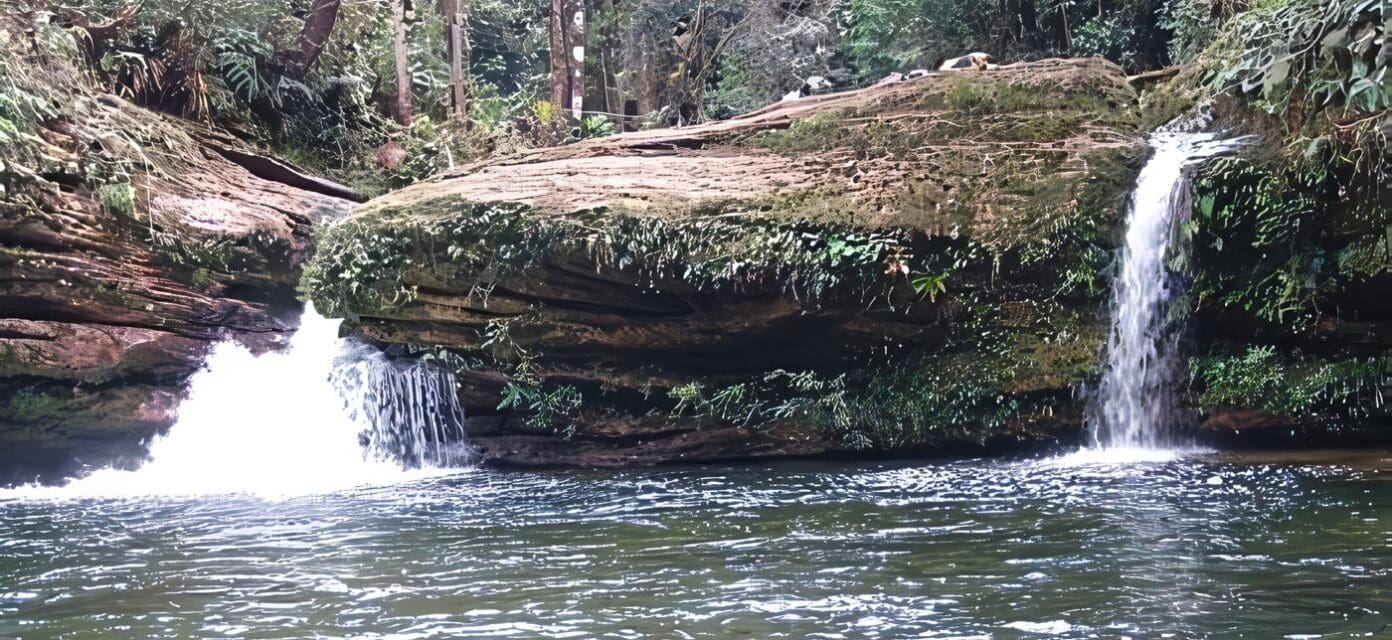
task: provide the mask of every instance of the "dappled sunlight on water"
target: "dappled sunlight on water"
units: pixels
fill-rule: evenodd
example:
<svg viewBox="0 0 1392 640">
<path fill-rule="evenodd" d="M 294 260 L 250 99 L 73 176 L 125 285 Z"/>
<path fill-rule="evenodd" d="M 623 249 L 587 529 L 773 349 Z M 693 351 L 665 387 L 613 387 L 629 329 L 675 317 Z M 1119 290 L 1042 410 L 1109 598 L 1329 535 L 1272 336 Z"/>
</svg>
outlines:
<svg viewBox="0 0 1392 640">
<path fill-rule="evenodd" d="M 1161 637 L 1267 638 L 1302 634 L 1344 637 L 1375 632 L 1392 616 L 1392 476 L 1378 469 L 1231 460 L 1194 453 L 1169 461 L 1123 464 L 1052 458 L 915 465 L 811 464 L 625 471 L 483 472 L 278 501 L 241 497 L 0 502 L 0 636 L 238 637 L 797 638 L 1080 638 Z"/>
</svg>

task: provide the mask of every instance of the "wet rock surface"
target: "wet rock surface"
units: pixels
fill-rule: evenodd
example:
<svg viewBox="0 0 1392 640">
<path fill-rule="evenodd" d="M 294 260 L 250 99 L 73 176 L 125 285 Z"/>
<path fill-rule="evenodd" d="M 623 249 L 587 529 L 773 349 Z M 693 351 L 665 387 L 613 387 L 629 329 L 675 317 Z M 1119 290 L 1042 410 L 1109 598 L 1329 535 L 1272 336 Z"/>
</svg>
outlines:
<svg viewBox="0 0 1392 640">
<path fill-rule="evenodd" d="M 79 467 L 139 458 L 141 442 L 171 423 L 186 380 L 198 367 L 210 343 L 223 339 L 238 339 L 257 349 L 277 345 L 294 329 L 299 306 L 294 289 L 315 221 L 344 215 L 351 201 L 258 177 L 217 150 L 232 145 L 251 155 L 251 149 L 207 128 L 143 110 L 112 96 L 76 96 L 83 119 L 58 117 L 41 123 L 37 134 L 43 141 L 38 172 L 10 177 L 0 205 L 0 452 L 0 466 L 21 481 L 40 472 L 59 475 Z M 94 182 L 89 177 L 120 154 L 106 126 L 121 126 L 145 136 L 163 161 L 112 182 Z"/>
</svg>

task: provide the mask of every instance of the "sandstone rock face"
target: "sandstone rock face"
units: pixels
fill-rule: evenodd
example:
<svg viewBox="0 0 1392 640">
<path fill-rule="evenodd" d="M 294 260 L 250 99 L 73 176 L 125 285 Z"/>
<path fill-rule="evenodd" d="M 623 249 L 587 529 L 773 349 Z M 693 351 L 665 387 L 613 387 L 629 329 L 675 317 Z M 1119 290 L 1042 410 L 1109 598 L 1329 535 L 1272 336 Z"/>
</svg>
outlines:
<svg viewBox="0 0 1392 640">
<path fill-rule="evenodd" d="M 612 464 L 874 450 L 922 450 L 1027 444 L 1077 436 L 1082 413 L 1075 389 L 1094 374 L 1104 331 L 1102 277 L 1122 203 L 1145 151 L 1138 138 L 1133 94 L 1119 68 L 1100 60 L 1053 60 L 928 78 L 778 104 L 741 118 L 688 128 L 636 132 L 493 160 L 374 200 L 325 230 L 305 282 L 320 310 L 352 318 L 360 333 L 403 355 L 432 354 L 457 371 L 475 444 L 494 462 Z"/>
<path fill-rule="evenodd" d="M 27 480 L 38 474 L 61 475 L 79 465 L 137 459 L 141 442 L 172 422 L 185 381 L 199 366 L 210 342 L 235 338 L 260 349 L 275 344 L 293 330 L 299 307 L 294 290 L 315 221 L 343 215 L 353 203 L 331 188 L 260 177 L 242 165 L 257 155 L 243 145 L 209 129 L 142 110 L 111 96 L 93 96 L 71 87 L 72 110 L 47 113 L 31 122 L 26 144 L 5 148 L 0 201 L 0 466 L 13 474 L 0 480 Z"/>
</svg>

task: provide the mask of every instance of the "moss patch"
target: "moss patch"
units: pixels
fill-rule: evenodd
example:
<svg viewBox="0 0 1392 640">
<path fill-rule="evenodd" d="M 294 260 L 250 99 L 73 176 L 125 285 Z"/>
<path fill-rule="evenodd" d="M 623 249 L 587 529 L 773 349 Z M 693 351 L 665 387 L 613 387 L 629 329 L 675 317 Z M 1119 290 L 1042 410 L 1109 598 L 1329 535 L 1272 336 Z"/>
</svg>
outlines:
<svg viewBox="0 0 1392 640">
<path fill-rule="evenodd" d="M 897 96 L 891 104 L 880 103 L 818 114 L 794 121 L 786 130 L 762 132 L 750 138 L 747 144 L 794 156 L 833 149 L 853 149 L 861 158 L 879 154 L 902 159 L 916 150 L 937 145 L 961 146 L 965 143 L 1039 143 L 1063 140 L 1083 133 L 1090 128 L 1107 128 L 1127 131 L 1136 129 L 1137 113 L 1129 108 L 1131 97 L 1109 83 L 1085 83 L 1068 88 L 1046 87 L 1018 78 L 1004 78 L 990 74 L 962 74 L 938 81 L 918 84 L 918 91 Z"/>
<path fill-rule="evenodd" d="M 6 411 L 9 421 L 20 424 L 28 424 L 37 425 L 53 422 L 62 416 L 67 403 L 62 399 L 46 394 L 28 390 L 17 391 L 11 398 Z"/>
</svg>

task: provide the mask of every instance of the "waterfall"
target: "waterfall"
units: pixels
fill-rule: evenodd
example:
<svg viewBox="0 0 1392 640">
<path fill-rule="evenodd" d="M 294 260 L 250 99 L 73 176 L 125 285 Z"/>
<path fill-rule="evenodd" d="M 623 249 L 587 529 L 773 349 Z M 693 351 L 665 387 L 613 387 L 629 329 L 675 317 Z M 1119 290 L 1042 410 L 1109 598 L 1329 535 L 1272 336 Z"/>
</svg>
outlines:
<svg viewBox="0 0 1392 640">
<path fill-rule="evenodd" d="M 310 305 L 285 351 L 256 354 L 231 341 L 213 346 L 202 369 L 190 379 L 188 397 L 181 403 L 176 424 L 150 443 L 148 460 L 136 470 L 102 469 L 60 487 L 24 487 L 8 492 L 33 497 L 63 497 L 248 493 L 266 496 L 286 496 L 328 492 L 363 485 L 392 483 L 421 476 L 463 460 L 464 415 L 458 403 L 453 375 L 421 364 L 398 366 L 370 347 L 337 338 L 340 321 L 323 318 Z"/>
<path fill-rule="evenodd" d="M 1174 292 L 1171 287 L 1172 279 L 1165 262 L 1179 215 L 1188 211 L 1188 166 L 1230 148 L 1235 141 L 1218 139 L 1213 135 L 1161 130 L 1150 138 L 1154 153 L 1140 173 L 1131 198 L 1120 271 L 1114 283 L 1111 308 L 1113 325 L 1107 342 L 1107 361 L 1099 390 L 1092 434 L 1094 448 L 1156 450 L 1176 445 L 1171 430 L 1177 419 L 1175 408 L 1175 381 L 1179 370 L 1174 333 L 1165 326 Z"/>
<path fill-rule="evenodd" d="M 468 462 L 470 450 L 465 442 L 465 416 L 458 399 L 454 375 L 427 362 L 415 361 L 404 364 L 392 361 L 379 351 L 369 345 L 350 345 L 345 349 L 331 378 L 353 423 L 362 426 L 361 443 L 369 455 L 399 460 L 415 468 L 459 466 Z"/>
</svg>

